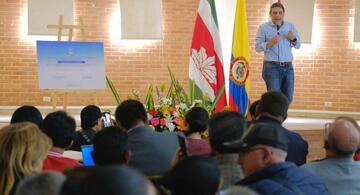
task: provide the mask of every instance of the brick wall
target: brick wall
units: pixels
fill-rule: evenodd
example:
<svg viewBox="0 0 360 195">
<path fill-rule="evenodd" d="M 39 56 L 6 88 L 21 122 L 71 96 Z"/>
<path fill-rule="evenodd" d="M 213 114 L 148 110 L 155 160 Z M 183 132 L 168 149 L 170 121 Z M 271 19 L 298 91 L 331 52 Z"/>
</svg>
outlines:
<svg viewBox="0 0 360 195">
<path fill-rule="evenodd" d="M 133 88 L 139 90 L 142 98 L 150 82 L 156 85 L 170 81 L 167 71 L 167 65 L 170 65 L 177 78 L 186 86 L 187 85 L 189 52 L 195 17 L 198 5 L 198 0 L 163 0 L 163 7 L 164 28 L 162 41 L 154 41 L 141 46 L 132 45 L 114 40 L 114 35 L 109 30 L 117 24 L 113 19 L 119 8 L 118 0 L 74 0 L 76 23 L 81 15 L 85 24 L 90 27 L 86 32 L 86 41 L 103 41 L 105 46 L 105 52 L 106 74 L 112 79 L 122 98 L 126 98 Z M 295 64 L 295 71 L 296 77 L 295 98 L 291 108 L 345 111 L 359 111 L 360 105 L 360 50 L 352 42 L 352 23 L 354 14 L 355 0 L 317 0 L 316 5 L 319 17 L 319 28 L 321 32 L 317 46 L 305 47 L 297 53 Z M 41 101 L 43 96 L 50 96 L 51 92 L 38 89 L 36 52 L 35 41 L 30 42 L 28 37 L 24 35 L 22 21 L 26 8 L 27 0 L 0 0 L 0 106 L 27 104 L 42 105 L 49 105 L 49 103 Z M 261 68 L 262 54 L 255 53 L 254 44 L 257 27 L 263 20 L 269 8 L 269 0 L 248 0 L 247 5 L 249 29 L 249 36 L 251 47 L 251 99 L 257 99 L 265 90 L 265 85 L 261 78 Z M 109 89 L 95 93 L 78 91 L 67 93 L 67 105 L 82 105 L 93 103 L 95 95 L 100 105 L 115 105 Z M 324 107 L 324 101 L 334 102 L 332 107 Z M 59 105 L 63 100 L 64 93 L 59 93 Z"/>
</svg>

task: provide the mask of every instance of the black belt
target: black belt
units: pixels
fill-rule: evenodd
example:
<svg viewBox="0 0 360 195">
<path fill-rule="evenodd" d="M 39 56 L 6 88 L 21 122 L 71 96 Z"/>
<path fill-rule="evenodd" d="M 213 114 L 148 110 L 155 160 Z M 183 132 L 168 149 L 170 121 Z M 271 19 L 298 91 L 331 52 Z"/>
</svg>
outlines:
<svg viewBox="0 0 360 195">
<path fill-rule="evenodd" d="M 276 64 L 280 66 L 288 66 L 292 64 L 291 60 L 290 62 L 285 62 L 271 61 L 264 61 L 265 64 L 268 63 Z"/>
</svg>

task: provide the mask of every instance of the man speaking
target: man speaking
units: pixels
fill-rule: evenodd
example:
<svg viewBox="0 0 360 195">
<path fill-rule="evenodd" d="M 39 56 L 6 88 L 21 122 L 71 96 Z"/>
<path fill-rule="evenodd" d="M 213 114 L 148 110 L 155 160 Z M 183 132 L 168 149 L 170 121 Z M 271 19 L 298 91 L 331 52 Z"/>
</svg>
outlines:
<svg viewBox="0 0 360 195">
<path fill-rule="evenodd" d="M 293 58 L 292 51 L 293 46 L 294 47 L 299 50 L 301 43 L 300 38 L 296 29 L 292 23 L 283 20 L 285 11 L 284 6 L 280 3 L 275 3 L 270 6 L 270 11 L 269 13 L 272 21 L 264 23 L 259 27 L 256 38 L 256 52 L 264 52 L 263 72 L 262 76 L 266 84 L 268 91 L 280 91 L 286 95 L 290 102 L 292 102 L 294 90 L 294 71 L 292 62 Z"/>
</svg>

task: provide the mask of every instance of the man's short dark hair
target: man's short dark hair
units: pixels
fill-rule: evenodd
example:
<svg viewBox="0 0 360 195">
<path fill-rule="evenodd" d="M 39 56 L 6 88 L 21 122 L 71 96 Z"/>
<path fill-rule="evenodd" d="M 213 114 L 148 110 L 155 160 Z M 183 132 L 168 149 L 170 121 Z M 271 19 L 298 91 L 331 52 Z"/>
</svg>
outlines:
<svg viewBox="0 0 360 195">
<path fill-rule="evenodd" d="M 147 123 L 147 114 L 145 109 L 142 103 L 136 100 L 129 99 L 131 100 L 126 100 L 121 103 L 117 108 L 115 112 L 115 117 L 117 122 L 120 122 L 120 125 L 127 130 L 131 128 L 132 126 L 136 124 L 136 122 L 140 120 L 144 122 L 145 123 Z"/>
<path fill-rule="evenodd" d="M 41 113 L 36 107 L 29 105 L 25 105 L 16 109 L 13 114 L 10 122 L 11 124 L 15 123 L 24 122 L 31 122 L 37 125 L 40 129 L 42 128 L 43 118 Z"/>
<path fill-rule="evenodd" d="M 89 105 L 85 107 L 81 110 L 80 116 L 81 120 L 81 128 L 84 129 L 89 129 L 95 126 L 96 124 L 98 119 L 102 117 L 102 113 L 99 107 L 94 105 Z"/>
<path fill-rule="evenodd" d="M 82 190 L 81 186 L 84 181 L 87 177 L 92 174 L 95 169 L 96 171 L 97 166 L 76 166 L 78 167 L 73 167 L 70 169 L 66 169 L 64 172 L 65 177 L 66 175 L 66 179 L 62 186 L 61 191 L 58 195 L 81 195 L 82 193 L 81 189 Z"/>
<path fill-rule="evenodd" d="M 270 114 L 276 117 L 281 116 L 287 116 L 287 113 L 289 105 L 289 101 L 287 97 L 281 92 L 277 91 L 271 91 L 264 93 L 261 97 L 261 98 L 257 108 L 260 114 L 261 113 L 265 112 Z"/>
<path fill-rule="evenodd" d="M 240 139 L 242 137 L 243 133 L 246 128 L 246 122 L 244 116 L 237 112 L 224 111 L 226 112 L 215 113 L 211 118 L 209 122 L 209 129 L 208 127 L 209 135 L 209 139 L 212 149 L 220 153 L 231 153 L 235 152 L 234 149 L 224 146 L 224 143 Z"/>
<path fill-rule="evenodd" d="M 82 186 L 82 194 L 101 195 L 105 194 L 108 195 L 116 195 L 120 194 L 133 195 L 146 195 L 148 188 L 146 180 L 141 174 L 134 170 L 126 166 L 122 165 L 123 166 L 112 166 L 96 167 L 93 171 L 88 177 L 84 179 Z"/>
<path fill-rule="evenodd" d="M 284 11 L 282 12 L 285 13 L 285 9 L 282 3 L 278 2 L 276 2 L 271 5 L 269 13 L 271 14 L 272 9 L 276 7 L 280 8 Z"/>
<path fill-rule="evenodd" d="M 128 143 L 128 136 L 125 131 L 118 127 L 111 126 L 103 129 L 103 130 L 96 133 L 93 142 L 94 149 L 92 153 L 93 159 L 94 157 L 95 164 L 100 165 L 118 164 L 122 164 L 126 162 L 126 155 L 129 150 Z"/>
<path fill-rule="evenodd" d="M 49 113 L 45 118 L 43 122 L 43 130 L 45 134 L 46 134 L 52 139 L 54 147 L 65 148 L 70 145 L 73 140 L 74 132 L 75 134 L 76 124 L 74 118 L 70 117 L 66 112 L 62 111 L 57 111 L 55 112 Z"/>
<path fill-rule="evenodd" d="M 220 183 L 220 177 L 221 179 L 220 170 L 212 159 L 207 157 L 197 156 L 191 156 L 185 158 L 175 165 L 169 174 L 165 179 L 165 185 L 171 189 L 172 195 L 214 195 L 218 190 Z"/>
</svg>

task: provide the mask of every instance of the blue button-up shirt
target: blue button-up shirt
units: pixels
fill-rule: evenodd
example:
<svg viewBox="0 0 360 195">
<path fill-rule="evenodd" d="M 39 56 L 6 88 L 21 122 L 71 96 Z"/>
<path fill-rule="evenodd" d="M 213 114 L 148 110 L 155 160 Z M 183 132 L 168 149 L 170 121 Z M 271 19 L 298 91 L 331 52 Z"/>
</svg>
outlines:
<svg viewBox="0 0 360 195">
<path fill-rule="evenodd" d="M 256 52 L 260 52 L 264 51 L 264 61 L 270 61 L 291 62 L 293 59 L 293 57 L 291 49 L 294 47 L 299 50 L 301 44 L 301 40 L 295 27 L 292 23 L 284 21 L 282 26 L 281 25 L 279 29 L 280 38 L 280 42 L 276 44 L 269 48 L 266 48 L 266 42 L 277 35 L 277 28 L 275 24 L 271 22 L 264 23 L 259 27 L 256 38 Z M 287 37 L 288 31 L 292 31 L 294 34 L 297 40 L 295 45 L 290 42 Z"/>
</svg>

